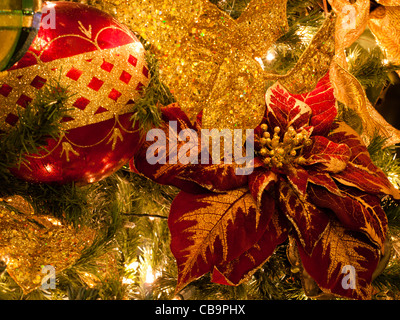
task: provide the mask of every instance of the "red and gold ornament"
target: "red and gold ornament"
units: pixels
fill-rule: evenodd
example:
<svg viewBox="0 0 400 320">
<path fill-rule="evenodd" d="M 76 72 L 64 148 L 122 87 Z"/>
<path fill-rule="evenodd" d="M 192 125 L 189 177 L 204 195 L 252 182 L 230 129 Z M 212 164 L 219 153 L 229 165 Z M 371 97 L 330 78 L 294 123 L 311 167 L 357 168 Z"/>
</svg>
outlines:
<svg viewBox="0 0 400 320">
<path fill-rule="evenodd" d="M 18 122 L 18 111 L 24 108 L 33 100 L 46 83 L 53 79 L 57 79 L 62 87 L 68 88 L 74 95 L 68 100 L 67 105 L 71 110 L 66 118 L 61 119 L 65 132 L 59 140 L 49 139 L 46 148 L 39 153 L 27 157 L 28 162 L 17 169 L 11 169 L 16 176 L 31 182 L 58 183 L 67 183 L 72 181 L 82 184 L 94 182 L 106 177 L 120 168 L 133 156 L 140 140 L 140 133 L 132 124 L 130 119 L 133 105 L 149 81 L 149 72 L 145 59 L 145 51 L 142 45 L 132 32 L 109 15 L 95 8 L 82 4 L 67 2 L 46 3 L 45 11 L 49 13 L 42 18 L 42 23 L 38 34 L 25 56 L 9 70 L 8 76 L 0 80 L 0 130 L 6 132 Z M 48 21 L 44 23 L 43 18 L 55 20 L 54 29 Z"/>
</svg>

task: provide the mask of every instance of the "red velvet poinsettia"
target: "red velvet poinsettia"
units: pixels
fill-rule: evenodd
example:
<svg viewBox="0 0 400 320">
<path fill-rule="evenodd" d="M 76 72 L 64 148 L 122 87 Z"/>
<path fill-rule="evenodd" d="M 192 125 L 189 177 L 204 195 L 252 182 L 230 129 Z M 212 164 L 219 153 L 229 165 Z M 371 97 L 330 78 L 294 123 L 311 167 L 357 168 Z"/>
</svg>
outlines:
<svg viewBox="0 0 400 320">
<path fill-rule="evenodd" d="M 168 141 L 179 141 L 175 144 L 158 145 L 157 156 L 166 160 L 151 165 L 145 155 L 155 142 L 146 142 L 136 156 L 133 164 L 137 171 L 159 183 L 177 186 L 182 190 L 172 203 L 169 219 L 169 226 L 171 234 L 171 249 L 177 261 L 179 273 L 177 291 L 206 273 L 212 272 L 212 281 L 223 284 L 238 285 L 250 277 L 273 253 L 276 247 L 289 237 L 294 237 L 303 266 L 323 291 L 350 298 L 367 299 L 371 297 L 371 278 L 383 253 L 387 230 L 387 218 L 380 204 L 381 197 L 387 195 L 399 199 L 400 195 L 388 180 L 384 173 L 372 163 L 367 150 L 357 133 L 343 122 L 335 122 L 337 106 L 327 74 L 311 93 L 300 95 L 291 95 L 278 83 L 268 89 L 266 96 L 266 112 L 263 122 L 255 131 L 255 150 L 254 169 L 250 175 L 236 175 L 237 164 L 201 164 L 201 143 L 189 150 L 181 132 L 196 132 L 196 141 L 200 141 L 201 119 L 193 124 L 176 104 L 162 109 L 165 124 L 161 128 Z M 199 164 L 181 163 L 178 154 L 181 147 L 193 153 Z M 343 284 L 346 273 L 344 267 L 355 270 L 355 285 L 347 286 Z"/>
</svg>

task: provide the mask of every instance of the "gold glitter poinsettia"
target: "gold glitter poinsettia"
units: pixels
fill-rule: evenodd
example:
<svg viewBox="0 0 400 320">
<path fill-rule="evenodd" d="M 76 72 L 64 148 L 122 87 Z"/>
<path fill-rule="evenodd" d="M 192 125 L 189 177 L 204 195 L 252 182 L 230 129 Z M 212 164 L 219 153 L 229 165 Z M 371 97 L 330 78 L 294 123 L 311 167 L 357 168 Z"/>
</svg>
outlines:
<svg viewBox="0 0 400 320">
<path fill-rule="evenodd" d="M 106 0 L 101 8 L 112 9 L 115 5 L 117 18 L 128 25 L 142 36 L 156 48 L 160 62 L 160 72 L 162 80 L 170 89 L 182 107 L 192 120 L 203 110 L 203 125 L 207 128 L 251 128 L 256 126 L 262 119 L 264 105 L 263 98 L 265 88 L 262 68 L 255 58 L 264 56 L 268 49 L 288 28 L 286 16 L 286 0 L 252 0 L 240 17 L 236 21 L 207 0 L 179 0 L 171 2 L 164 0 L 144 0 L 126 1 Z"/>
<path fill-rule="evenodd" d="M 400 195 L 381 170 L 372 163 L 367 149 L 356 132 L 343 122 L 336 121 L 337 105 L 328 73 L 318 83 L 314 90 L 300 95 L 292 95 L 278 82 L 269 88 L 266 94 L 266 111 L 261 125 L 255 129 L 255 153 L 253 170 L 244 176 L 237 173 L 238 164 L 224 158 L 225 163 L 212 164 L 209 153 L 201 147 L 205 138 L 201 133 L 201 116 L 196 123 L 191 123 L 185 113 L 175 104 L 162 108 L 164 123 L 157 132 L 158 142 L 145 142 L 131 164 L 133 169 L 161 184 L 174 185 L 182 190 L 172 203 L 168 223 L 171 234 L 171 250 L 177 260 L 178 272 L 177 291 L 209 271 L 212 275 L 212 281 L 220 284 L 237 285 L 247 280 L 273 253 L 276 247 L 290 237 L 295 239 L 299 256 L 304 269 L 323 292 L 355 299 L 370 299 L 372 292 L 372 277 L 384 254 L 387 235 L 387 218 L 380 204 L 381 198 L 386 195 L 400 200 Z M 349 266 L 355 269 L 356 275 L 353 288 L 341 285 L 346 279 L 343 271 Z M 197 141 L 193 145 L 177 137 L 190 136 L 190 141 Z M 153 152 L 158 161 L 147 161 Z M 169 141 L 169 145 L 164 144 L 159 141 Z M 191 161 L 187 161 L 189 150 Z"/>
</svg>

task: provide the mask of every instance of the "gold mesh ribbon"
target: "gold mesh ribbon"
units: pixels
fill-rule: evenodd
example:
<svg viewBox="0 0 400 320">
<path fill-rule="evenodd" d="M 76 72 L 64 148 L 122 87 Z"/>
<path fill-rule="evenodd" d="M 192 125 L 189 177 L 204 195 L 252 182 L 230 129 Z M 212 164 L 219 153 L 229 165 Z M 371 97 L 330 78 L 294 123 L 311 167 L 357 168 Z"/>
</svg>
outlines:
<svg viewBox="0 0 400 320">
<path fill-rule="evenodd" d="M 369 101 L 367 97 L 364 89 L 357 79 L 352 75 L 338 63 L 334 60 L 330 72 L 331 81 L 334 87 L 337 100 L 356 111 L 361 118 L 363 127 L 363 132 L 362 137 L 367 145 L 376 132 L 387 138 L 385 145 L 388 146 L 400 142 L 400 131 L 389 125 L 386 121 L 376 110 Z"/>
<path fill-rule="evenodd" d="M 387 139 L 385 146 L 392 145 L 400 142 L 400 131 L 391 126 L 376 110 L 369 101 L 367 97 L 364 89 L 357 79 L 348 72 L 345 49 L 352 45 L 364 31 L 367 25 L 368 25 L 375 36 L 380 46 L 384 51 L 392 62 L 400 63 L 400 43 L 399 39 L 400 29 L 398 32 L 399 24 L 399 15 L 398 8 L 394 7 L 386 7 L 381 6 L 376 9 L 370 14 L 370 0 L 360 0 L 352 3 L 348 0 L 328 0 L 338 17 L 335 34 L 335 46 L 336 56 L 331 68 L 330 78 L 334 86 L 336 98 L 348 107 L 356 111 L 362 120 L 363 126 L 363 139 L 367 144 L 376 131 Z M 394 1 L 382 1 L 380 3 L 389 3 Z"/>
<path fill-rule="evenodd" d="M 400 7 L 393 7 L 389 6 L 387 7 L 379 7 L 371 13 L 370 19 L 368 25 L 370 29 L 375 36 L 379 45 L 383 50 L 386 54 L 388 60 L 395 64 L 400 65 Z M 398 72 L 400 76 L 400 72 L 398 71 Z"/>
<path fill-rule="evenodd" d="M 370 0 L 359 0 L 352 4 L 347 0 L 328 0 L 337 16 L 338 15 L 335 33 L 335 42 L 336 40 L 335 48 L 336 54 L 339 58 L 338 60 L 342 66 L 347 66 L 346 59 L 345 49 L 355 42 L 363 32 L 368 22 L 369 16 Z"/>
</svg>

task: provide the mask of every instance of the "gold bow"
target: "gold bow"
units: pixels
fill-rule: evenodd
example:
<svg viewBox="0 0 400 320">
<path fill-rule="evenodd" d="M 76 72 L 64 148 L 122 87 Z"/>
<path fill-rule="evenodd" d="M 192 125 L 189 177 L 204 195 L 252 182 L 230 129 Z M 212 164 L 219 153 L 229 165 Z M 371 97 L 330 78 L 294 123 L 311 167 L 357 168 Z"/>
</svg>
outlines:
<svg viewBox="0 0 400 320">
<path fill-rule="evenodd" d="M 176 98 L 183 110 L 194 120 L 199 112 L 203 110 L 203 126 L 207 128 L 224 128 L 235 129 L 256 127 L 260 122 L 264 113 L 265 103 L 264 99 L 265 89 L 263 70 L 255 58 L 265 56 L 270 46 L 288 30 L 286 14 L 286 0 L 252 0 L 239 18 L 235 20 L 207 0 L 177 0 L 172 2 L 165 0 L 135 0 L 123 2 L 114 0 L 106 0 L 101 4 L 102 8 L 115 13 L 118 19 L 125 23 L 138 33 L 155 48 L 160 62 L 160 73 L 162 81 L 167 85 Z"/>
</svg>

